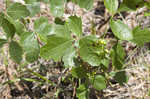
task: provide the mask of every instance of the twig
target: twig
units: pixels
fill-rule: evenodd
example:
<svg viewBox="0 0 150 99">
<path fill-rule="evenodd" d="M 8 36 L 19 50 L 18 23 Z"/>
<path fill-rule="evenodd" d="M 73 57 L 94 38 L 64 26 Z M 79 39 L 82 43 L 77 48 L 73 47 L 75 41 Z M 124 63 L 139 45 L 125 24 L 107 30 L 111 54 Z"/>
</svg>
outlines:
<svg viewBox="0 0 150 99">
<path fill-rule="evenodd" d="M 111 17 L 110 15 L 106 20 L 107 21 L 103 21 L 105 22 L 101 24 L 98 28 L 99 31 L 102 27 L 102 26 L 108 23 Z"/>
<path fill-rule="evenodd" d="M 71 99 L 74 99 L 76 94 L 76 92 L 77 82 L 75 82 L 75 85 L 73 91 L 73 98 Z"/>
</svg>

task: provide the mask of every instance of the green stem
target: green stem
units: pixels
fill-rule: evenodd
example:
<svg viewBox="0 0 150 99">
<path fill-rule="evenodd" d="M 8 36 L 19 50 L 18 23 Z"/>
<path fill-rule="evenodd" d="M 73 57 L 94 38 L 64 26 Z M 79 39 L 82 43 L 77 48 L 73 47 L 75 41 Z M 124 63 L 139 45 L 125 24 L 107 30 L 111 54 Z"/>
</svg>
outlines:
<svg viewBox="0 0 150 99">
<path fill-rule="evenodd" d="M 26 69 L 29 71 L 34 75 L 49 83 L 50 85 L 55 86 L 56 84 L 46 78 L 38 73 L 31 70 L 32 69 Z"/>
<path fill-rule="evenodd" d="M 10 0 L 6 0 L 6 10 L 8 8 L 10 4 Z"/>
</svg>

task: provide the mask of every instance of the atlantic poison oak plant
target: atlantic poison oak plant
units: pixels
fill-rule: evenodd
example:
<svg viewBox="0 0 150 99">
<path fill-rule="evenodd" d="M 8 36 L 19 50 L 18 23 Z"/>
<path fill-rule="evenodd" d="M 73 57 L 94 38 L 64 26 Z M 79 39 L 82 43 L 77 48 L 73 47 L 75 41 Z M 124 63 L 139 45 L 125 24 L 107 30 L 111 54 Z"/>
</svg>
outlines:
<svg viewBox="0 0 150 99">
<path fill-rule="evenodd" d="M 104 89 L 111 83 L 110 80 L 112 78 L 121 85 L 122 85 L 128 81 L 128 78 L 124 70 L 124 66 L 126 54 L 120 42 L 125 40 L 126 41 L 132 42 L 140 46 L 145 45 L 143 44 L 150 41 L 150 31 L 146 28 L 141 30 L 140 26 L 136 27 L 132 30 L 121 20 L 114 20 L 114 16 L 119 13 L 123 11 L 135 11 L 139 8 L 145 6 L 150 8 L 149 3 L 143 0 L 123 0 L 123 2 L 119 3 L 119 0 L 104 0 L 104 4 L 111 16 L 109 20 L 109 24 L 114 35 L 116 39 L 115 45 L 114 43 L 111 49 L 107 49 L 107 39 L 99 37 L 93 34 L 87 36 L 83 36 L 82 25 L 82 18 L 75 16 L 77 15 L 71 16 L 66 20 L 62 22 L 61 18 L 63 17 L 65 10 L 65 4 L 68 2 L 72 2 L 87 10 L 93 9 L 93 0 L 32 0 L 24 0 L 25 4 L 15 2 L 11 4 L 7 7 L 6 11 L 0 12 L 0 26 L 5 36 L 6 37 L 0 38 L 0 49 L 7 44 L 9 45 L 9 53 L 10 57 L 15 63 L 20 64 L 26 61 L 30 63 L 34 62 L 41 58 L 48 60 L 53 60 L 56 62 L 63 62 L 65 68 L 72 68 L 71 73 L 73 78 L 78 78 L 79 82 L 76 95 L 79 99 L 87 99 L 91 89 L 97 90 L 99 91 Z M 34 17 L 38 13 L 40 13 L 40 2 L 43 2 L 49 4 L 50 13 L 55 17 L 55 21 L 52 25 L 48 23 L 48 18 L 43 16 L 34 21 L 34 29 L 29 28 L 30 22 L 30 17 Z M 110 68 L 113 70 L 110 73 Z"/>
</svg>

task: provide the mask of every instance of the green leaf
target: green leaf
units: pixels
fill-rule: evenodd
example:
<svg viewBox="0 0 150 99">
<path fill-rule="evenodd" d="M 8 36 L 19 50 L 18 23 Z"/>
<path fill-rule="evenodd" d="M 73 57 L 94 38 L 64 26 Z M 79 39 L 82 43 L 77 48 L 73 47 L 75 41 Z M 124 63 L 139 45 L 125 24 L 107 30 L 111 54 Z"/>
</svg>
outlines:
<svg viewBox="0 0 150 99">
<path fill-rule="evenodd" d="M 122 69 L 122 67 L 124 63 L 125 55 L 126 55 L 124 50 L 120 43 L 117 44 L 113 46 L 112 55 L 112 65 L 117 69 Z"/>
<path fill-rule="evenodd" d="M 104 4 L 105 6 L 112 15 L 113 15 L 117 12 L 119 3 L 118 0 L 104 0 Z"/>
<path fill-rule="evenodd" d="M 40 17 L 39 19 L 35 20 L 34 24 L 34 28 L 36 32 L 37 32 L 39 37 L 41 41 L 46 42 L 47 38 L 47 35 L 50 35 L 52 30 L 52 25 L 50 24 L 48 24 L 48 18 L 44 17 Z"/>
<path fill-rule="evenodd" d="M 110 61 L 108 60 L 110 59 L 105 59 L 101 60 L 101 63 L 105 66 L 103 67 L 108 69 Z"/>
<path fill-rule="evenodd" d="M 25 27 L 20 21 L 16 21 L 12 24 L 14 24 L 16 31 L 16 32 L 20 37 L 22 33 L 23 34 L 25 31 Z"/>
<path fill-rule="evenodd" d="M 5 16 L 3 12 L 0 12 L 0 27 L 2 24 L 3 20 Z"/>
<path fill-rule="evenodd" d="M 150 2 L 144 2 L 144 4 L 149 10 L 150 8 Z"/>
<path fill-rule="evenodd" d="M 68 26 L 67 28 L 67 24 L 61 25 L 59 25 L 53 24 L 50 32 L 52 34 L 56 34 L 58 36 L 70 39 L 72 39 L 71 36 L 71 31 L 70 33 Z"/>
<path fill-rule="evenodd" d="M 79 37 L 82 35 L 82 22 L 81 18 L 80 18 L 76 16 L 73 16 L 69 17 L 69 18 L 67 22 L 67 24 L 69 28 L 71 31 L 72 32 Z"/>
<path fill-rule="evenodd" d="M 54 17 L 62 17 L 64 13 L 64 10 L 65 0 L 50 0 L 50 11 Z"/>
<path fill-rule="evenodd" d="M 3 45 L 7 43 L 7 40 L 3 39 L 0 39 L 0 48 L 4 46 Z"/>
<path fill-rule="evenodd" d="M 46 59 L 54 59 L 56 61 L 60 61 L 61 59 L 67 52 L 68 51 L 69 51 L 71 47 L 72 49 L 72 41 L 73 41 L 71 37 L 71 33 L 68 30 L 67 26 L 65 25 L 54 25 L 54 29 L 53 27 L 51 32 L 55 34 L 48 36 L 47 40 L 47 44 L 42 47 L 41 50 L 41 56 Z"/>
<path fill-rule="evenodd" d="M 49 0 L 37 0 L 38 2 L 49 3 Z"/>
<path fill-rule="evenodd" d="M 150 96 L 150 89 L 148 89 L 148 96 Z"/>
<path fill-rule="evenodd" d="M 30 12 L 30 16 L 32 17 L 37 14 L 40 13 L 40 3 L 38 2 L 34 2 L 36 3 L 28 4 L 27 3 L 27 8 Z"/>
<path fill-rule="evenodd" d="M 150 16 L 150 12 L 146 12 L 145 11 L 144 16 L 148 17 L 146 16 Z"/>
<path fill-rule="evenodd" d="M 99 40 L 95 37 L 93 36 L 87 36 L 83 38 L 79 41 L 80 49 L 79 50 L 81 59 L 83 59 L 83 61 L 87 62 L 92 66 L 99 66 L 101 62 L 100 59 L 101 61 L 101 57 L 94 52 L 98 50 L 100 50 L 92 45 L 95 43 L 95 40 Z"/>
<path fill-rule="evenodd" d="M 47 44 L 42 47 L 41 50 L 40 54 L 41 56 L 42 57 L 46 59 L 54 59 L 56 61 L 60 61 L 62 57 L 63 57 L 66 52 L 66 50 L 67 52 L 69 48 L 70 49 L 72 45 L 72 39 L 67 38 L 62 36 L 54 35 L 52 35 L 48 37 Z"/>
<path fill-rule="evenodd" d="M 46 17 L 42 17 L 44 16 L 40 17 L 39 19 L 35 20 L 34 25 L 34 30 L 35 28 L 36 32 L 40 32 L 40 30 L 45 26 L 41 26 L 44 24 L 48 24 L 48 18 Z"/>
<path fill-rule="evenodd" d="M 123 85 L 123 83 L 127 83 L 129 78 L 126 74 L 126 72 L 124 71 L 120 71 L 116 73 L 115 74 L 114 79 L 121 85 Z"/>
<path fill-rule="evenodd" d="M 93 7 L 94 0 L 71 0 L 82 8 L 84 8 L 88 10 L 92 9 Z"/>
<path fill-rule="evenodd" d="M 83 84 L 79 85 L 79 87 L 77 89 L 77 93 L 76 94 L 78 98 L 79 99 L 88 99 L 88 93 L 89 95 L 88 89 L 85 84 Z"/>
<path fill-rule="evenodd" d="M 117 20 L 118 21 L 111 20 L 110 22 L 110 26 L 112 30 L 112 32 L 113 32 L 115 36 L 122 40 L 129 40 L 133 39 L 133 36 L 132 31 L 127 25 L 122 22 L 123 21 Z"/>
<path fill-rule="evenodd" d="M 28 9 L 27 10 L 26 6 L 20 3 L 13 3 L 7 10 L 7 14 L 14 19 L 17 19 L 24 18 L 30 15 L 30 13 Z"/>
<path fill-rule="evenodd" d="M 120 6 L 119 11 L 133 11 L 137 10 L 138 7 L 142 7 L 144 5 L 144 1 L 142 0 L 123 0 L 123 1 Z M 131 2 L 132 2 L 132 3 L 131 4 Z"/>
<path fill-rule="evenodd" d="M 66 67 L 71 67 L 75 66 L 74 60 L 75 56 L 76 53 L 74 48 L 73 47 L 69 49 L 68 49 L 67 53 L 63 56 L 63 60 L 65 68 Z"/>
<path fill-rule="evenodd" d="M 100 75 L 95 75 L 95 77 L 91 78 L 90 82 L 91 82 L 94 88 L 98 90 L 102 90 L 106 88 L 106 81 L 104 77 Z"/>
<path fill-rule="evenodd" d="M 21 35 L 21 43 L 23 46 L 24 52 L 25 50 L 26 60 L 29 62 L 33 62 L 37 60 L 39 55 L 40 49 L 37 39 L 35 38 L 35 34 L 31 32 L 25 32 L 25 33 Z"/>
<path fill-rule="evenodd" d="M 149 38 L 150 34 L 150 30 L 146 28 L 144 29 L 139 28 L 141 27 L 137 27 L 133 29 L 133 38 L 134 39 L 130 40 L 138 45 L 144 45 L 144 43 L 150 42 L 150 36 Z"/>
<path fill-rule="evenodd" d="M 34 24 L 34 28 L 37 33 L 42 35 L 46 37 L 48 35 L 54 34 L 55 33 L 51 33 L 54 31 L 55 27 L 54 28 L 52 24 L 48 24 L 48 18 L 44 17 L 40 17 L 39 19 L 35 20 Z"/>
<path fill-rule="evenodd" d="M 83 78 L 87 77 L 87 74 L 85 73 L 87 73 L 85 69 L 82 67 L 74 67 L 73 69 L 72 67 L 71 73 L 73 77 L 78 78 Z"/>
<path fill-rule="evenodd" d="M 38 19 L 34 22 L 34 27 L 35 31 L 39 34 L 38 35 L 43 42 L 46 42 L 47 41 L 47 37 L 48 35 L 57 34 L 58 36 L 58 34 L 68 38 L 69 37 L 70 39 L 70 34 L 67 33 L 70 33 L 67 26 L 65 25 L 67 24 L 63 25 L 49 24 L 48 23 L 48 19 L 44 17 L 42 17 Z"/>
<path fill-rule="evenodd" d="M 26 4 L 31 4 L 37 2 L 37 0 L 24 0 Z"/>
<path fill-rule="evenodd" d="M 11 41 L 9 45 L 9 52 L 10 56 L 13 60 L 14 61 L 19 64 L 21 62 L 23 53 L 22 47 L 16 42 L 15 41 Z"/>
<path fill-rule="evenodd" d="M 7 19 L 3 18 L 2 23 L 1 25 L 3 29 L 7 36 L 7 38 L 11 37 L 11 39 L 14 35 L 16 31 L 16 30 L 13 24 L 8 21 Z"/>
</svg>

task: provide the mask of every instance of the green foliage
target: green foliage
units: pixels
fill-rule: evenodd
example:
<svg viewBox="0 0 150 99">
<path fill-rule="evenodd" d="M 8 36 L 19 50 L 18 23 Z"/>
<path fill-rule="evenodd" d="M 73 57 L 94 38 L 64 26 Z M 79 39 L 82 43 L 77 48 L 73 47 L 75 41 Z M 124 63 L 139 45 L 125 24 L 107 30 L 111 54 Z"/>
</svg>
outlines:
<svg viewBox="0 0 150 99">
<path fill-rule="evenodd" d="M 108 44 L 107 39 L 105 39 L 105 35 L 102 37 L 97 37 L 97 35 L 89 34 L 91 35 L 85 36 L 83 35 L 82 24 L 82 18 L 75 15 L 71 16 L 67 19 L 63 17 L 65 10 L 65 3 L 72 2 L 87 10 L 92 9 L 94 0 L 33 0 L 25 0 L 26 4 L 16 3 L 12 3 L 7 9 L 6 13 L 0 12 L 0 26 L 5 34 L 7 38 L 6 39 L 2 38 L 0 40 L 0 48 L 2 48 L 5 44 L 9 43 L 9 54 L 11 59 L 15 62 L 19 64 L 24 63 L 23 58 L 24 54 L 26 62 L 33 62 L 38 61 L 39 57 L 48 60 L 53 60 L 56 62 L 61 62 L 65 68 L 71 68 L 71 71 L 69 77 L 77 82 L 76 96 L 80 99 L 88 99 L 91 88 L 97 91 L 100 91 L 106 88 L 110 81 L 109 82 L 110 77 L 107 75 L 110 75 L 121 85 L 128 82 L 128 77 L 125 71 L 121 71 L 124 67 L 126 53 L 120 42 L 124 40 L 127 41 L 132 42 L 138 45 L 143 45 L 148 42 L 150 42 L 150 32 L 148 28 L 141 29 L 139 26 L 134 28 L 133 30 L 129 28 L 127 24 L 122 21 L 117 19 L 116 16 L 122 11 L 134 11 L 138 8 L 144 6 L 144 4 L 149 8 L 150 3 L 146 3 L 142 0 L 125 0 L 119 5 L 119 0 L 104 0 L 104 4 L 107 9 L 112 16 L 109 21 L 111 30 L 115 36 L 116 41 L 112 45 Z M 32 29 L 29 26 L 31 22 L 29 22 L 31 17 L 33 17 L 40 12 L 40 2 L 48 3 L 50 9 L 50 13 L 53 15 L 55 20 L 53 24 L 50 24 L 48 18 L 42 16 L 34 21 L 34 25 Z M 49 84 L 54 85 L 51 81 L 39 74 L 30 70 L 31 73 L 44 81 L 49 82 Z M 112 71 L 115 71 L 111 74 L 110 72 L 110 66 L 113 66 Z M 25 79 L 31 81 L 36 81 L 33 79 Z M 109 49 L 107 45 L 111 45 Z M 111 49 L 111 52 L 107 51 Z"/>
<path fill-rule="evenodd" d="M 31 4 L 37 2 L 37 0 L 24 0 L 26 4 Z"/>
<path fill-rule="evenodd" d="M 44 17 L 40 17 L 39 19 L 35 20 L 34 25 L 34 29 L 37 33 L 40 38 L 41 38 L 43 42 L 46 42 L 47 38 L 46 36 L 51 34 L 51 31 L 54 31 L 52 29 L 52 25 L 50 24 L 48 24 L 48 18 Z"/>
<path fill-rule="evenodd" d="M 21 4 L 22 3 L 13 3 L 7 10 L 7 14 L 11 17 L 16 20 L 17 19 L 24 18 L 30 15 L 30 13 L 26 6 Z"/>
<path fill-rule="evenodd" d="M 114 45 L 112 49 L 112 65 L 117 69 L 122 69 L 124 62 L 125 56 L 125 52 L 123 48 L 119 42 L 118 44 Z"/>
<path fill-rule="evenodd" d="M 22 47 L 16 42 L 15 41 L 11 41 L 9 44 L 9 52 L 10 56 L 15 62 L 19 64 L 21 62 L 23 53 Z"/>
<path fill-rule="evenodd" d="M 73 33 L 79 37 L 82 35 L 82 22 L 81 18 L 79 18 L 76 16 L 71 16 L 71 18 L 70 16 L 68 20 L 67 23 L 68 21 L 68 26 L 72 33 Z"/>
<path fill-rule="evenodd" d="M 61 59 L 65 54 L 66 53 L 71 49 L 72 49 L 72 45 L 73 39 L 71 39 L 71 35 L 66 26 L 67 25 L 56 25 L 53 32 L 56 34 L 48 36 L 47 40 L 47 44 L 42 47 L 41 50 L 41 57 L 45 58 L 46 59 L 54 59 L 56 61 L 60 61 Z"/>
<path fill-rule="evenodd" d="M 122 84 L 127 83 L 128 79 L 129 79 L 125 71 L 120 71 L 116 73 L 115 74 L 114 79 L 118 82 L 119 82 L 120 85 L 124 85 Z"/>
<path fill-rule="evenodd" d="M 100 75 L 95 75 L 90 81 L 95 89 L 100 90 L 107 88 L 106 87 L 106 81 L 104 77 Z"/>
<path fill-rule="evenodd" d="M 7 43 L 7 40 L 3 39 L 0 39 L 0 48 L 4 46 L 3 45 Z"/>
<path fill-rule="evenodd" d="M 71 67 L 75 66 L 74 58 L 76 57 L 76 53 L 75 48 L 71 47 L 72 48 L 68 49 L 66 54 L 64 55 L 62 60 L 63 60 L 65 68 L 66 67 Z"/>
<path fill-rule="evenodd" d="M 76 3 L 78 5 L 82 8 L 84 8 L 88 10 L 92 9 L 94 1 L 95 0 L 72 0 L 72 2 Z"/>
<path fill-rule="evenodd" d="M 150 30 L 148 28 L 142 29 L 139 27 L 135 27 L 133 30 L 133 38 L 134 39 L 130 40 L 138 45 L 144 45 L 144 43 L 149 42 L 150 42 L 150 37 L 149 39 L 150 34 Z"/>
<path fill-rule="evenodd" d="M 2 24 L 2 20 L 3 22 L 4 16 L 5 16 L 3 12 L 0 12 L 0 27 Z"/>
<path fill-rule="evenodd" d="M 23 25 L 24 24 L 19 21 L 15 21 L 13 24 L 16 30 L 16 32 L 20 37 L 22 33 L 23 34 L 25 31 L 25 26 Z"/>
<path fill-rule="evenodd" d="M 112 15 L 116 13 L 117 12 L 119 3 L 118 0 L 104 0 L 104 4 L 105 6 Z"/>
<path fill-rule="evenodd" d="M 96 46 L 93 46 L 93 45 L 98 39 L 95 37 L 91 36 L 87 36 L 87 37 L 82 38 L 79 43 L 80 47 L 79 51 L 80 53 L 80 55 L 83 60 L 83 61 L 87 62 L 92 66 L 99 66 L 101 62 L 100 59 L 101 61 L 101 55 L 103 54 L 98 55 L 96 52 L 101 50 Z"/>
<path fill-rule="evenodd" d="M 52 16 L 58 17 L 62 17 L 64 12 L 65 0 L 50 0 L 50 12 L 54 15 Z"/>
<path fill-rule="evenodd" d="M 63 54 L 64 56 L 66 52 L 67 54 L 67 50 L 69 50 L 71 48 L 72 44 L 72 39 L 70 39 L 56 35 L 52 35 L 48 37 L 47 44 L 45 45 L 41 48 L 41 54 L 40 52 L 41 57 L 45 58 L 46 59 L 54 59 L 56 61 L 60 61 L 63 56 Z"/>
<path fill-rule="evenodd" d="M 56 23 L 54 24 L 64 25 L 65 23 L 66 22 L 61 19 L 62 18 L 56 17 L 54 22 Z"/>
<path fill-rule="evenodd" d="M 132 31 L 127 25 L 122 22 L 123 21 L 117 20 L 118 21 L 111 20 L 110 22 L 110 26 L 115 36 L 122 40 L 129 40 L 133 39 L 133 36 Z"/>
<path fill-rule="evenodd" d="M 38 2 L 34 2 L 36 3 L 29 4 L 26 6 L 30 13 L 30 15 L 31 17 L 37 14 L 38 13 L 40 13 L 40 3 Z"/>
<path fill-rule="evenodd" d="M 72 76 L 78 78 L 83 78 L 87 77 L 86 70 L 82 67 L 74 67 L 71 72 Z"/>
<path fill-rule="evenodd" d="M 87 88 L 85 84 L 80 85 L 77 89 L 77 97 L 80 99 L 88 99 L 88 92 Z"/>
<path fill-rule="evenodd" d="M 123 0 L 123 4 L 122 2 L 119 9 L 119 11 L 135 11 L 138 7 L 142 7 L 144 5 L 144 1 L 142 0 Z M 131 2 L 132 2 L 132 3 L 131 4 Z"/>
<path fill-rule="evenodd" d="M 22 34 L 21 37 L 21 43 L 25 52 L 27 62 L 28 61 L 29 62 L 33 62 L 37 60 L 38 60 L 38 56 L 39 56 L 40 49 L 37 39 L 35 38 L 35 34 L 31 32 L 26 32 Z"/>
<path fill-rule="evenodd" d="M 3 18 L 1 26 L 2 26 L 3 30 L 6 34 L 7 38 L 11 37 L 11 39 L 14 35 L 16 31 L 16 30 L 13 24 L 10 22 L 5 18 Z"/>
</svg>

